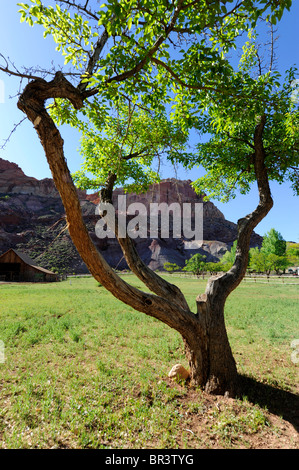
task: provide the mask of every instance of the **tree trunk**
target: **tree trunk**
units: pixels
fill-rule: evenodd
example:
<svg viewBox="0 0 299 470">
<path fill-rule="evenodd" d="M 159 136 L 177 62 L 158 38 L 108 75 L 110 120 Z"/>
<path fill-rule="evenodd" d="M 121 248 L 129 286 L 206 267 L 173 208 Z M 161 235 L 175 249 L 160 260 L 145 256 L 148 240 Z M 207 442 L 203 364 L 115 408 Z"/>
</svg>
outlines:
<svg viewBox="0 0 299 470">
<path fill-rule="evenodd" d="M 198 385 L 204 386 L 205 390 L 211 393 L 220 394 L 227 393 L 233 397 L 238 390 L 238 376 L 236 366 L 228 340 L 224 318 L 224 308 L 227 297 L 241 282 L 246 272 L 248 261 L 251 234 L 256 226 L 267 214 L 271 210 L 273 203 L 269 186 L 267 170 L 265 164 L 265 154 L 262 137 L 267 116 L 263 115 L 255 128 L 254 139 L 254 164 L 259 193 L 259 204 L 254 211 L 238 221 L 238 235 L 235 259 L 233 266 L 228 272 L 218 276 L 212 276 L 208 281 L 205 294 L 197 297 L 197 309 L 199 329 L 192 332 L 191 337 L 184 337 L 187 356 L 189 360 L 191 379 Z"/>
<path fill-rule="evenodd" d="M 200 386 L 210 393 L 222 394 L 227 393 L 231 396 L 235 394 L 237 386 L 237 368 L 231 350 L 226 331 L 224 319 L 224 302 L 219 304 L 219 293 L 215 303 L 211 295 L 208 304 L 205 296 L 197 297 L 197 314 L 193 316 L 193 320 L 179 330 L 184 342 L 186 356 L 188 360 L 192 385 Z M 175 297 L 175 302 L 182 308 L 189 312 L 188 305 L 182 293 L 176 286 L 169 283 L 148 268 L 140 258 L 130 237 L 118 238 L 117 228 L 118 224 L 116 218 L 115 222 L 116 234 L 128 265 L 134 274 L 141 280 L 155 293 L 170 301 Z M 105 186 L 100 193 L 101 202 L 107 202 L 112 203 L 113 186 L 117 175 L 110 174 Z"/>
<path fill-rule="evenodd" d="M 224 303 L 215 303 L 211 296 L 208 301 L 206 294 L 197 297 L 197 328 L 194 328 L 183 336 L 184 340 L 186 356 L 189 362 L 191 381 L 194 385 L 199 386 L 208 392 L 214 394 L 227 394 L 233 397 L 237 391 L 238 385 L 238 377 L 236 365 L 230 346 L 227 335 L 224 318 Z"/>
</svg>

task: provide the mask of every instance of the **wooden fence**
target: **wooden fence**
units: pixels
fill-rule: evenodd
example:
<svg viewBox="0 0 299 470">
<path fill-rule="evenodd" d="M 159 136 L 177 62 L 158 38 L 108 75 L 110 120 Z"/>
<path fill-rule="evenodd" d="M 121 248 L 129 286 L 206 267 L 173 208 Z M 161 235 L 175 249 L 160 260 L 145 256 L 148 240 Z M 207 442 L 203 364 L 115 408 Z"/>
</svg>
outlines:
<svg viewBox="0 0 299 470">
<path fill-rule="evenodd" d="M 295 285 L 299 286 L 299 276 L 287 275 L 279 275 L 273 274 L 269 276 L 260 274 L 262 275 L 254 274 L 256 275 L 247 275 L 243 278 L 242 282 L 248 283 L 252 282 L 257 283 L 273 284 L 278 285 L 282 284 L 287 285 Z M 212 276 L 208 273 L 201 274 L 198 276 L 194 274 L 186 272 L 176 272 L 171 274 L 171 276 L 176 277 L 180 277 L 196 279 L 207 279 Z M 170 274 L 168 273 L 163 273 L 164 274 Z"/>
<path fill-rule="evenodd" d="M 299 286 L 299 276 L 292 276 L 286 275 L 288 276 L 279 275 L 281 276 L 273 275 L 268 276 L 264 275 L 257 275 L 253 276 L 246 276 L 243 278 L 243 282 L 265 283 L 274 285 L 279 285 L 283 284 L 288 285 L 295 285 Z"/>
</svg>

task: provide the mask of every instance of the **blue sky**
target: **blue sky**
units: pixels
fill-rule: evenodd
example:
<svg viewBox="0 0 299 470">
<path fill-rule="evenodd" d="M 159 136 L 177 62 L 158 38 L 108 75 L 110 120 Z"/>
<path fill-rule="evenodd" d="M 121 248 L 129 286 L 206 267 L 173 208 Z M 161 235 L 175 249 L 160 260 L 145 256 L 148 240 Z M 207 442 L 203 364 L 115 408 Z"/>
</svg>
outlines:
<svg viewBox="0 0 299 470">
<path fill-rule="evenodd" d="M 52 62 L 63 64 L 60 54 L 55 51 L 55 44 L 49 36 L 44 40 L 42 36 L 42 28 L 37 26 L 30 28 L 27 24 L 19 22 L 18 6 L 15 0 L 0 0 L 1 13 L 0 22 L 0 51 L 5 57 L 9 57 L 16 67 L 39 65 L 48 69 Z M 51 176 L 41 145 L 31 123 L 25 121 L 14 132 L 4 150 L 0 150 L 0 157 L 16 163 L 20 166 L 27 175 L 40 179 Z M 263 235 L 273 227 L 281 233 L 286 240 L 299 242 L 299 197 L 294 195 L 288 184 L 271 183 L 271 189 L 274 201 L 274 207 L 264 220 L 256 227 L 256 232 Z M 278 33 L 279 39 L 277 44 L 278 70 L 283 71 L 294 65 L 299 66 L 299 51 L 298 47 L 299 39 L 298 29 L 299 23 L 299 0 L 294 0 L 291 11 L 286 13 L 279 25 Z M 22 112 L 17 109 L 15 96 L 19 89 L 19 79 L 6 76 L 0 72 L 0 137 L 0 142 L 7 138 L 14 127 L 24 116 Z M 245 196 L 240 195 L 235 199 L 225 204 L 213 201 L 224 214 L 227 219 L 236 223 L 239 218 L 251 212 L 256 206 L 258 199 L 256 188 L 254 186 L 250 193 Z M 79 142 L 78 134 L 74 130 L 62 128 L 61 132 L 65 143 L 65 155 L 72 173 L 80 167 L 81 157 L 78 152 Z M 188 179 L 195 180 L 198 176 L 198 170 L 191 171 L 179 170 L 177 176 L 181 179 Z M 164 178 L 176 176 L 173 169 L 165 166 L 161 171 Z M 24 79 L 23 88 L 28 83 Z"/>
</svg>

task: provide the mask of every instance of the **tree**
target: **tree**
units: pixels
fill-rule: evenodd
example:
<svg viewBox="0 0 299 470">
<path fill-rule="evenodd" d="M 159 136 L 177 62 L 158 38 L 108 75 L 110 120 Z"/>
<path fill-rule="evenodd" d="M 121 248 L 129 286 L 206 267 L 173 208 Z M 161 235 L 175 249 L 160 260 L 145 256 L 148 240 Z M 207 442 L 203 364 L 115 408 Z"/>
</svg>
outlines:
<svg viewBox="0 0 299 470">
<path fill-rule="evenodd" d="M 184 271 L 191 272 L 197 276 L 198 277 L 200 276 L 199 275 L 205 271 L 205 262 L 206 256 L 205 256 L 198 253 L 194 255 L 189 259 L 185 261 L 185 266 L 183 269 Z"/>
<path fill-rule="evenodd" d="M 5 73 L 30 79 L 19 98 L 18 107 L 33 124 L 43 147 L 57 188 L 61 196 L 66 212 L 69 232 L 78 251 L 94 277 L 118 299 L 139 311 L 156 318 L 178 331 L 183 339 L 190 369 L 192 383 L 203 386 L 208 392 L 233 394 L 237 391 L 238 374 L 227 336 L 224 319 L 225 298 L 240 284 L 246 270 L 251 232 L 273 206 L 268 179 L 284 180 L 289 177 L 295 189 L 299 189 L 298 174 L 298 118 L 291 101 L 291 84 L 296 72 L 291 70 L 284 84 L 278 83 L 280 77 L 272 71 L 253 77 L 250 72 L 256 56 L 254 42 L 245 47 L 240 70 L 235 71 L 226 56 L 234 47 L 240 30 L 250 31 L 264 12 L 272 22 L 280 19 L 285 8 L 291 8 L 291 0 L 246 0 L 233 4 L 229 1 L 209 2 L 208 9 L 206 0 L 168 2 L 163 0 L 121 1 L 109 0 L 101 7 L 73 0 L 60 0 L 55 2 L 55 7 L 43 5 L 40 0 L 31 0 L 31 5 L 21 4 L 21 20 L 44 26 L 44 35 L 52 35 L 71 70 L 69 78 L 59 69 L 53 76 L 50 71 L 25 71 L 21 73 L 9 69 L 7 63 L 0 68 Z M 93 245 L 83 221 L 77 193 L 64 156 L 63 141 L 58 128 L 59 123 L 67 122 L 69 109 L 81 110 L 88 124 L 88 114 L 97 100 L 94 112 L 101 118 L 98 105 L 116 109 L 121 96 L 140 108 L 162 113 L 168 104 L 174 104 L 173 126 L 185 134 L 193 126 L 203 133 L 210 133 L 214 136 L 207 145 L 199 144 L 196 156 L 180 155 L 187 166 L 203 165 L 208 173 L 202 182 L 205 192 L 210 189 L 211 195 L 230 194 L 230 189 L 238 184 L 244 193 L 252 182 L 257 182 L 260 198 L 257 208 L 238 222 L 238 239 L 234 264 L 228 272 L 209 280 L 204 294 L 196 297 L 197 313 L 193 313 L 181 291 L 149 269 L 140 259 L 130 238 L 117 236 L 130 269 L 141 279 L 151 292 L 144 292 L 128 284 L 113 271 Z M 116 181 L 121 172 L 108 172 L 106 181 L 101 190 L 102 199 L 109 201 Z M 45 108 L 46 100 L 54 100 L 55 107 Z M 178 155 L 169 153 L 169 159 L 179 160 Z M 121 161 L 125 167 L 125 153 L 121 153 Z M 202 186 L 198 180 L 196 187 L 200 190 Z"/>
<path fill-rule="evenodd" d="M 270 254 L 271 259 L 272 257 L 272 261 L 273 271 L 274 269 L 277 275 L 281 272 L 279 271 L 285 272 L 285 270 L 288 266 L 289 264 L 288 260 L 286 256 L 279 256 L 274 254 Z"/>
<path fill-rule="evenodd" d="M 259 273 L 264 273 L 268 270 L 267 259 L 265 253 L 261 252 L 258 247 L 257 247 L 250 249 L 250 260 L 249 265 L 250 269 Z"/>
<path fill-rule="evenodd" d="M 272 270 L 275 270 L 278 275 L 280 271 L 284 271 L 288 266 L 289 262 L 286 255 L 286 243 L 281 234 L 273 228 L 269 232 L 264 235 L 261 249 L 255 248 L 249 251 L 250 258 L 249 265 L 252 270 L 265 273 L 269 276 Z"/>
<path fill-rule="evenodd" d="M 224 265 L 228 265 L 230 269 L 233 266 L 236 254 L 237 244 L 237 240 L 235 240 L 232 245 L 231 249 L 225 252 L 221 259 L 221 263 Z"/>
<path fill-rule="evenodd" d="M 299 264 L 299 243 L 287 243 L 286 254 L 286 255 L 289 265 L 294 266 L 298 266 Z"/>
<path fill-rule="evenodd" d="M 231 268 L 226 269 L 226 265 L 221 262 L 208 262 L 206 263 L 205 264 L 205 270 L 209 272 L 212 276 L 212 274 L 217 274 L 221 272 L 223 272 Z"/>
<path fill-rule="evenodd" d="M 266 254 L 274 254 L 278 256 L 284 256 L 286 252 L 286 242 L 283 238 L 281 234 L 273 228 L 269 230 L 269 232 L 264 235 L 261 250 Z"/>
<path fill-rule="evenodd" d="M 276 274 L 279 274 L 279 271 L 285 271 L 289 264 L 288 260 L 286 256 L 279 256 L 273 253 L 266 253 L 262 250 L 257 247 L 250 250 L 250 259 L 249 266 L 250 270 L 251 270 L 267 274 L 268 277 L 272 270 L 276 271 Z"/>
<path fill-rule="evenodd" d="M 179 271 L 181 268 L 175 263 L 167 262 L 165 263 L 164 264 L 164 269 L 170 273 L 172 273 L 176 271 Z"/>
</svg>

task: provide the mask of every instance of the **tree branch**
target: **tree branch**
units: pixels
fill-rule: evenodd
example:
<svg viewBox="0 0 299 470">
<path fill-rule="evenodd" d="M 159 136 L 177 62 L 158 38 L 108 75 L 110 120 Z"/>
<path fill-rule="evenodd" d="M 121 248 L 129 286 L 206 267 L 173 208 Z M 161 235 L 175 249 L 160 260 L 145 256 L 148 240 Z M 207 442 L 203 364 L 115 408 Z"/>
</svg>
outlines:
<svg viewBox="0 0 299 470">
<path fill-rule="evenodd" d="M 234 136 L 233 136 L 227 131 L 226 133 L 228 137 L 232 140 L 234 140 L 242 142 L 246 144 L 251 148 L 254 149 L 254 146 L 249 140 Z"/>
<path fill-rule="evenodd" d="M 235 261 L 232 268 L 226 273 L 217 277 L 213 277 L 209 279 L 206 290 L 206 298 L 208 302 L 211 298 L 215 302 L 224 302 L 228 295 L 237 287 L 244 277 L 248 263 L 248 256 L 251 236 L 254 229 L 258 224 L 267 214 L 273 206 L 273 202 L 269 185 L 267 170 L 265 163 L 265 151 L 263 145 L 263 133 L 266 122 L 266 115 L 259 117 L 259 122 L 256 126 L 254 134 L 254 166 L 259 195 L 259 203 L 254 211 L 238 221 L 238 237 Z"/>
<path fill-rule="evenodd" d="M 121 159 L 127 161 L 133 158 L 141 157 L 147 149 L 147 147 L 144 147 L 142 150 L 134 152 L 122 157 Z"/>
<path fill-rule="evenodd" d="M 90 58 L 85 72 L 84 75 L 88 77 L 92 75 L 93 72 L 100 55 L 104 47 L 108 40 L 108 34 L 106 28 L 100 37 L 99 37 L 95 47 L 93 55 Z M 82 82 L 82 79 L 78 86 L 79 91 L 83 91 L 87 88 L 88 82 Z"/>
<path fill-rule="evenodd" d="M 177 305 L 181 308 L 188 311 L 189 307 L 183 294 L 177 286 L 170 283 L 158 275 L 147 266 L 140 257 L 131 238 L 126 233 L 126 237 L 120 237 L 118 231 L 117 215 L 116 217 L 115 224 L 115 233 L 116 235 L 126 261 L 130 269 L 149 289 L 157 295 L 160 296 Z M 109 174 L 105 187 L 100 192 L 100 198 L 102 202 L 107 202 L 112 204 L 113 187 L 117 177 L 115 174 Z"/>
<path fill-rule="evenodd" d="M 26 78 L 32 80 L 39 80 L 40 78 L 40 77 L 33 75 L 20 72 L 15 72 L 9 69 L 8 66 L 4 67 L 0 66 L 0 71 L 2 71 L 8 74 L 9 75 L 16 76 L 22 78 Z"/>
<path fill-rule="evenodd" d="M 79 5 L 74 3 L 69 0 L 58 0 L 59 2 L 67 5 L 71 7 L 77 8 L 77 9 L 85 14 L 85 15 L 90 17 L 96 20 L 97 22 L 99 19 L 99 17 L 94 13 L 90 10 L 87 9 L 88 0 L 85 5 L 86 6 Z"/>
<path fill-rule="evenodd" d="M 169 72 L 172 77 L 182 86 L 189 89 L 198 90 L 203 90 L 219 92 L 219 91 L 221 91 L 216 88 L 208 86 L 198 85 L 191 85 L 184 82 L 169 66 L 159 59 L 152 57 L 151 60 L 153 62 L 157 65 L 159 65 Z"/>
<path fill-rule="evenodd" d="M 1 150 L 3 150 L 9 141 L 12 135 L 16 130 L 27 118 L 26 115 L 24 118 L 20 120 L 17 124 L 14 125 L 14 127 L 7 138 L 5 139 L 3 144 L 0 147 Z"/>
<path fill-rule="evenodd" d="M 114 81 L 120 82 L 129 78 L 140 72 L 145 65 L 154 55 L 160 46 L 165 40 L 169 35 L 173 29 L 180 13 L 183 8 L 184 0 L 179 0 L 174 12 L 173 16 L 169 24 L 165 29 L 165 34 L 161 35 L 156 41 L 154 45 L 146 52 L 144 58 L 131 69 L 121 74 L 115 76 L 108 79 L 106 83 L 110 83 Z"/>
</svg>

